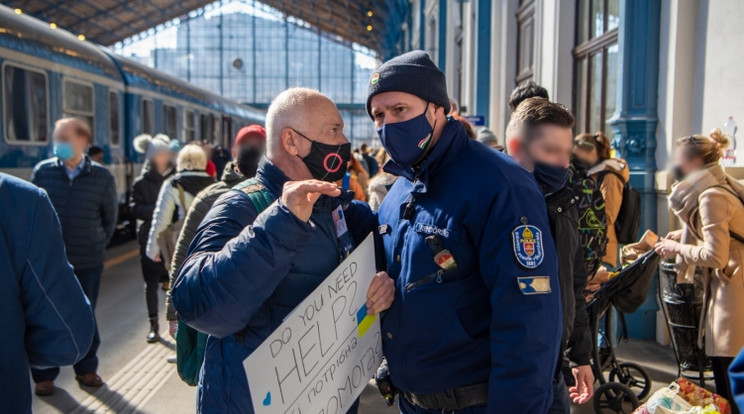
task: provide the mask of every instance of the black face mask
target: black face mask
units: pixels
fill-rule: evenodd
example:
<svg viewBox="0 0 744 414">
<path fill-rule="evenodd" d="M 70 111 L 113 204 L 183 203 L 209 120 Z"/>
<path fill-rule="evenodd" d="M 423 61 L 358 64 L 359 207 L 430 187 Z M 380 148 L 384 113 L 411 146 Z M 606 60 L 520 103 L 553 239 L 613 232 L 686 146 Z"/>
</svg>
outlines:
<svg viewBox="0 0 744 414">
<path fill-rule="evenodd" d="M 677 181 L 683 181 L 686 175 L 683 171 L 681 167 L 682 166 L 676 165 L 672 167 L 672 172 L 673 178 Z"/>
<path fill-rule="evenodd" d="M 311 149 L 307 156 L 300 157 L 314 178 L 322 181 L 333 182 L 340 180 L 344 177 L 347 171 L 347 165 L 351 156 L 351 143 L 336 145 L 324 144 L 309 138 L 297 131 L 293 129 L 297 134 L 311 142 Z"/>
<path fill-rule="evenodd" d="M 254 177 L 256 173 L 259 161 L 263 153 L 260 147 L 253 146 L 244 146 L 239 149 L 236 162 L 239 172 L 246 177 Z"/>
<path fill-rule="evenodd" d="M 583 175 L 586 175 L 586 172 L 592 167 L 587 163 L 586 163 L 582 160 L 574 156 L 573 155 L 571 162 L 571 163 L 578 172 Z"/>
<path fill-rule="evenodd" d="M 550 195 L 564 188 L 566 185 L 569 175 L 569 169 L 535 161 L 533 174 L 545 195 Z"/>
</svg>

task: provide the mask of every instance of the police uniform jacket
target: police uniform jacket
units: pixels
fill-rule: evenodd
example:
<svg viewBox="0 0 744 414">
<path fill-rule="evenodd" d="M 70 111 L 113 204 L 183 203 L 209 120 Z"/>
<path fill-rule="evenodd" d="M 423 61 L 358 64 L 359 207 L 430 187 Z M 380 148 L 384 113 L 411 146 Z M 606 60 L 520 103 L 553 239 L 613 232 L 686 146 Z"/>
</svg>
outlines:
<svg viewBox="0 0 744 414">
<path fill-rule="evenodd" d="M 321 196 L 314 206 L 310 223 L 299 220 L 279 199 L 258 215 L 247 193 L 232 189 L 218 199 L 199 227 L 171 293 L 171 298 L 181 320 L 196 329 L 209 334 L 197 397 L 198 411 L 203 414 L 218 413 L 254 413 L 243 362 L 281 323 L 286 316 L 341 263 L 342 247 L 335 231 L 332 213 L 339 205 L 346 205 L 345 215 L 350 236 L 357 245 L 372 231 L 377 228 L 375 216 L 366 204 L 351 200 L 354 194 L 346 193 L 336 198 Z M 264 159 L 255 177 L 276 199 L 280 198 L 283 186 L 288 179 L 277 167 Z"/>
<path fill-rule="evenodd" d="M 488 381 L 488 412 L 545 413 L 552 401 L 552 383 L 561 339 L 562 317 L 555 247 L 551 239 L 544 197 L 533 176 L 508 157 L 470 139 L 459 121 L 449 119 L 441 137 L 417 173 L 388 163 L 385 170 L 405 177 L 396 181 L 380 207 L 379 216 L 389 274 L 396 282 L 396 299 L 382 321 L 383 348 L 394 384 L 405 391 L 420 394 L 433 393 Z M 457 268 L 432 278 L 439 270 L 429 236 L 436 237 L 441 247 L 453 255 Z"/>
</svg>

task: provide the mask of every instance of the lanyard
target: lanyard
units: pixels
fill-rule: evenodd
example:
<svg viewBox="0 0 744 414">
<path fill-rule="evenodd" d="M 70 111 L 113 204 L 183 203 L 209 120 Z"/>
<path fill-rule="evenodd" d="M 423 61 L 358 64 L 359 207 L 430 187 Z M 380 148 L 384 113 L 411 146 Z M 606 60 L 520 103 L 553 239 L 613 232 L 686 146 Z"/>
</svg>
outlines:
<svg viewBox="0 0 744 414">
<path fill-rule="evenodd" d="M 345 260 L 351 253 L 354 247 L 352 238 L 348 230 L 343 209 L 340 204 L 332 213 L 335 231 L 341 248 L 340 255 L 341 261 Z"/>
</svg>

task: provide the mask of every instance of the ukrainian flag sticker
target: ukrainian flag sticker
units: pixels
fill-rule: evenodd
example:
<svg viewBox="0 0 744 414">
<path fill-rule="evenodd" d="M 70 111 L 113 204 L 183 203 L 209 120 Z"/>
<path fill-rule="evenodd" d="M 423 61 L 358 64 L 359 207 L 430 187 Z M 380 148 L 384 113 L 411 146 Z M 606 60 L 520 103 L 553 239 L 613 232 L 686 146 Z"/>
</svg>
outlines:
<svg viewBox="0 0 744 414">
<path fill-rule="evenodd" d="M 365 303 L 358 311 L 356 317 L 357 315 L 358 333 L 359 337 L 362 337 L 372 325 L 376 319 L 376 315 L 367 315 L 367 307 Z"/>
</svg>

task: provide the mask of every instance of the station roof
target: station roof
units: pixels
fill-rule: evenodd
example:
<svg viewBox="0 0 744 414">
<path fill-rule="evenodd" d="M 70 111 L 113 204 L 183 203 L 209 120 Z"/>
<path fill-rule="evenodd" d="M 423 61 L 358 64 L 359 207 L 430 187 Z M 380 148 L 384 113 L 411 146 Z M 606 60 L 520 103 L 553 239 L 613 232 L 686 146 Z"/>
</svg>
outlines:
<svg viewBox="0 0 744 414">
<path fill-rule="evenodd" d="M 108 46 L 178 18 L 186 18 L 190 12 L 215 2 L 214 0 L 8 0 L 5 5 L 74 33 L 84 35 L 87 40 Z M 275 8 L 285 14 L 302 20 L 322 31 L 362 45 L 385 55 L 397 43 L 401 25 L 405 20 L 407 0 L 260 0 L 260 2 Z"/>
</svg>

